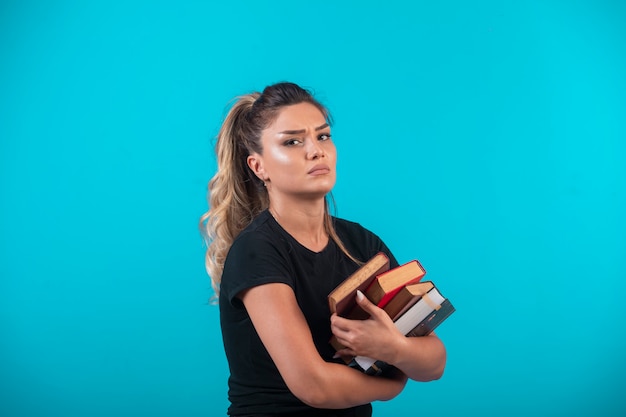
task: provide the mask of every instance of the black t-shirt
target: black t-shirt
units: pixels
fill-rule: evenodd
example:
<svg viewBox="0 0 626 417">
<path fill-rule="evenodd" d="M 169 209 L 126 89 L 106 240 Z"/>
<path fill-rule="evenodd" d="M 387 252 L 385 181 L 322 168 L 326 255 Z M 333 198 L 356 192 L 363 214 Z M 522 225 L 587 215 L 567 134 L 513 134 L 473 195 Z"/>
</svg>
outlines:
<svg viewBox="0 0 626 417">
<path fill-rule="evenodd" d="M 284 415 L 363 416 L 371 415 L 371 405 L 367 404 L 347 410 L 316 410 L 303 403 L 291 393 L 257 334 L 243 303 L 236 297 L 242 290 L 268 283 L 284 283 L 291 287 L 310 328 L 316 348 L 325 361 L 333 361 L 334 349 L 328 344 L 331 337 L 330 318 L 327 296 L 336 286 L 357 269 L 358 265 L 349 259 L 332 240 L 321 252 L 313 252 L 300 244 L 280 226 L 266 209 L 248 227 L 237 236 L 226 258 L 220 290 L 220 317 L 224 346 L 230 369 L 229 386 L 229 415 L 235 416 L 254 415 Z M 359 260 L 365 261 L 381 251 L 389 256 L 392 267 L 398 266 L 397 262 L 387 247 L 379 237 L 358 224 L 333 217 L 336 232 L 350 253 Z"/>
</svg>

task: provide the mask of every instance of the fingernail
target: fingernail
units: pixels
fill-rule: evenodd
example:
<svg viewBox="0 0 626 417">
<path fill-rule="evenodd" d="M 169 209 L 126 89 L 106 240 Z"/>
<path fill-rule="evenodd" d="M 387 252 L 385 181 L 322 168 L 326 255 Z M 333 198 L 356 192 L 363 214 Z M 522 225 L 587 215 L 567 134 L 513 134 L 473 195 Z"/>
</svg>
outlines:
<svg viewBox="0 0 626 417">
<path fill-rule="evenodd" d="M 362 301 L 365 297 L 363 293 L 359 290 L 357 290 L 356 294 L 357 300 Z"/>
<path fill-rule="evenodd" d="M 337 353 L 335 353 L 333 357 L 333 359 L 341 358 L 339 357 L 341 356 Z"/>
</svg>

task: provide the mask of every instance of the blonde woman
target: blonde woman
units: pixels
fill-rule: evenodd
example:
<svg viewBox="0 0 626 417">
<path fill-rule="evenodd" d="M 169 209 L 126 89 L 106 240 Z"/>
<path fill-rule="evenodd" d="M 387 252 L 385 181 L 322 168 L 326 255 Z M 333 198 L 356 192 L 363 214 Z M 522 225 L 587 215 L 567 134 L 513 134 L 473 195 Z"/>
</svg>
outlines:
<svg viewBox="0 0 626 417">
<path fill-rule="evenodd" d="M 218 171 L 209 184 L 210 209 L 201 219 L 201 228 L 207 241 L 206 265 L 219 300 L 223 342 L 230 369 L 229 386 L 229 416 L 371 416 L 371 401 L 391 399 L 401 392 L 408 378 L 423 381 L 437 379 L 442 375 L 446 359 L 445 348 L 436 335 L 408 339 L 398 332 L 385 313 L 364 299 L 358 301 L 372 316 L 366 321 L 353 321 L 330 315 L 326 299 L 329 292 L 366 260 L 381 250 L 390 256 L 392 267 L 399 265 L 386 245 L 373 233 L 359 225 L 330 215 L 327 198 L 336 180 L 336 150 L 332 140 L 329 113 L 308 91 L 292 83 L 278 83 L 258 92 L 239 97 L 229 111 L 217 138 Z M 340 362 L 328 342 L 333 333 L 347 347 L 341 354 L 363 355 L 383 360 L 395 366 L 397 373 L 384 377 L 369 376 Z"/>
</svg>

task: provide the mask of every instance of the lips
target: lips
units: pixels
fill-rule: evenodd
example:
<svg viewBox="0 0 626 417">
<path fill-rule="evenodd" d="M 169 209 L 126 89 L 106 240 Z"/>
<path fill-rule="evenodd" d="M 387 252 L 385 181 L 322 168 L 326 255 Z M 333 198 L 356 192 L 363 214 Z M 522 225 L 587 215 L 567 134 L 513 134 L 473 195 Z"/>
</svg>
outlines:
<svg viewBox="0 0 626 417">
<path fill-rule="evenodd" d="M 319 164 L 314 166 L 308 171 L 309 176 L 310 175 L 322 175 L 330 173 L 330 168 L 328 165 L 324 164 Z"/>
</svg>

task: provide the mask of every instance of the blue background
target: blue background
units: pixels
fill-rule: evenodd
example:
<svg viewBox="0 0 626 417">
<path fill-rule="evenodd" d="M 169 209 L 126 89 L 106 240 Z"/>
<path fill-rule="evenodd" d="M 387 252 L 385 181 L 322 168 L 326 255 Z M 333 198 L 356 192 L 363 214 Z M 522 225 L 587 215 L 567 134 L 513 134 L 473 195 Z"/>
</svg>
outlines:
<svg viewBox="0 0 626 417">
<path fill-rule="evenodd" d="M 330 107 L 336 121 L 333 132 L 339 153 L 339 175 L 335 192 L 339 216 L 355 220 L 381 235 L 402 263 L 417 257 L 458 310 L 439 330 L 450 357 L 444 378 L 433 383 L 411 383 L 396 400 L 375 404 L 376 416 L 391 416 L 414 409 L 416 415 L 548 416 L 625 415 L 626 325 L 626 6 L 620 1 L 433 1 L 191 2 L 69 2 L 3 1 L 0 15 L 0 416 L 201 416 L 225 414 L 227 366 L 221 346 L 217 308 L 206 303 L 212 294 L 203 263 L 204 248 L 196 224 L 206 207 L 206 184 L 216 169 L 211 149 L 227 103 L 233 97 L 287 79 L 311 88 Z"/>
</svg>

